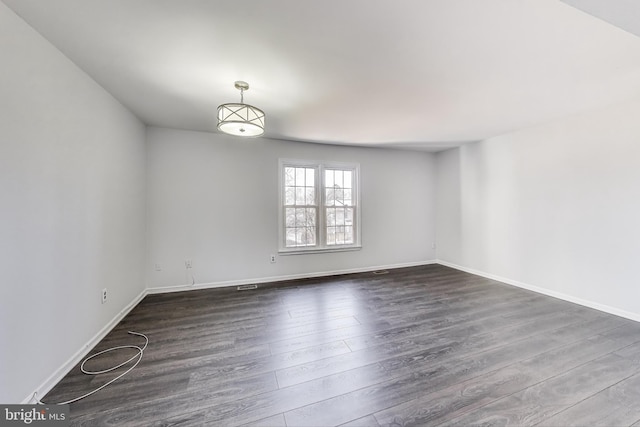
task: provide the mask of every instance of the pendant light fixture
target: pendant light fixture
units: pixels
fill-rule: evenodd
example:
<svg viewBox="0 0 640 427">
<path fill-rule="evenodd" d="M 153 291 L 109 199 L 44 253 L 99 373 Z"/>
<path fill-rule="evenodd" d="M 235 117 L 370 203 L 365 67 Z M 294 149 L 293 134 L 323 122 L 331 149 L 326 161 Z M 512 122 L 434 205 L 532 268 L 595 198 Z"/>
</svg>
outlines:
<svg viewBox="0 0 640 427">
<path fill-rule="evenodd" d="M 243 92 L 249 89 L 249 83 L 242 81 L 235 81 L 235 88 L 240 90 L 241 96 L 240 103 L 229 103 L 223 104 L 218 107 L 218 123 L 217 128 L 223 132 L 231 135 L 249 137 L 256 137 L 262 135 L 264 132 L 265 115 L 263 111 L 253 106 L 243 103 Z"/>
</svg>

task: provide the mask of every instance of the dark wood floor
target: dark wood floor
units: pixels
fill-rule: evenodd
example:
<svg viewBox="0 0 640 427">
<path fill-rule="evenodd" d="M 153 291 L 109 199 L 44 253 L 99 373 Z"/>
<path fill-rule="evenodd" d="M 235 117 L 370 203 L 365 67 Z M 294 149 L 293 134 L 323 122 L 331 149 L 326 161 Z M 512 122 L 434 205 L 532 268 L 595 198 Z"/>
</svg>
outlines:
<svg viewBox="0 0 640 427">
<path fill-rule="evenodd" d="M 640 323 L 627 320 L 437 265 L 391 270 L 383 275 L 367 273 L 266 285 L 251 291 L 220 289 L 147 296 L 95 349 L 144 341 L 126 333 L 127 329 L 144 333 L 151 339 L 142 361 L 129 375 L 96 394 L 70 406 L 73 425 L 138 426 L 311 426 L 522 425 L 565 426 L 569 425 L 640 426 Z M 87 377 L 75 369 L 43 400 L 51 402 L 74 397 L 106 382 L 109 378 Z M 90 369 L 125 359 L 126 351 L 91 363 Z"/>
</svg>

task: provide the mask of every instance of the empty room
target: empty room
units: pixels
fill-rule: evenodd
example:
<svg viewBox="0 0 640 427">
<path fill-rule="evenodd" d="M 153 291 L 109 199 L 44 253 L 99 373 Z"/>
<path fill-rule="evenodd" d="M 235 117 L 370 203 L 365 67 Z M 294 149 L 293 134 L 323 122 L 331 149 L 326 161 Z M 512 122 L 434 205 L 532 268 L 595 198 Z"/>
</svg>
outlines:
<svg viewBox="0 0 640 427">
<path fill-rule="evenodd" d="M 0 0 L 0 425 L 121 426 L 640 426 L 640 204 L 640 6 L 631 0 L 306 0 Z"/>
</svg>

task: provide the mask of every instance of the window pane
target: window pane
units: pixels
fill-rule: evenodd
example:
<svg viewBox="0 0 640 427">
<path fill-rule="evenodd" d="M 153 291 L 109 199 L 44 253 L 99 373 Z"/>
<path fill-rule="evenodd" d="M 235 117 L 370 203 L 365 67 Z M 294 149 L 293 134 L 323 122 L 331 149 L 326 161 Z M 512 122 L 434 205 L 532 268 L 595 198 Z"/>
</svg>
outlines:
<svg viewBox="0 0 640 427">
<path fill-rule="evenodd" d="M 305 205 L 305 191 L 304 187 L 296 187 L 295 190 L 295 204 L 298 205 Z"/>
<path fill-rule="evenodd" d="M 345 228 L 344 226 L 344 243 L 346 244 L 350 244 L 354 243 L 354 228 L 350 226 L 346 226 Z"/>
<path fill-rule="evenodd" d="M 348 188 L 351 189 L 352 187 L 352 171 L 344 171 L 344 188 Z"/>
<path fill-rule="evenodd" d="M 298 246 L 314 246 L 316 243 L 316 239 L 315 228 L 311 227 L 298 227 L 300 228 L 287 229 L 287 246 L 293 247 Z"/>
<path fill-rule="evenodd" d="M 335 214 L 335 208 L 327 208 L 326 211 L 326 222 L 327 226 L 332 226 L 336 225 Z"/>
<path fill-rule="evenodd" d="M 311 187 L 315 186 L 315 170 L 311 168 L 307 168 L 306 171 L 306 180 L 305 185 Z"/>
<path fill-rule="evenodd" d="M 328 188 L 333 187 L 334 185 L 334 177 L 333 170 L 326 170 L 325 173 L 325 187 Z"/>
<path fill-rule="evenodd" d="M 338 209 L 336 209 L 336 225 L 344 225 L 345 218 L 344 217 L 344 209 L 342 208 Z"/>
<path fill-rule="evenodd" d="M 315 189 L 312 187 L 305 187 L 306 199 L 306 205 L 314 205 L 316 204 L 315 199 Z"/>
<path fill-rule="evenodd" d="M 344 190 L 341 188 L 336 186 L 335 191 L 335 204 L 340 206 L 344 205 Z"/>
<path fill-rule="evenodd" d="M 335 190 L 332 188 L 326 188 L 325 199 L 325 203 L 327 206 L 331 206 L 335 205 Z"/>
<path fill-rule="evenodd" d="M 327 227 L 327 235 L 326 237 L 327 241 L 327 245 L 334 245 L 336 244 L 335 235 L 335 227 Z"/>
<path fill-rule="evenodd" d="M 345 206 L 349 206 L 353 205 L 352 198 L 352 192 L 350 189 L 346 189 L 344 190 L 343 191 L 343 202 Z"/>
<path fill-rule="evenodd" d="M 305 181 L 306 169 L 304 168 L 296 168 L 296 180 L 295 185 L 298 186 L 303 186 L 305 185 Z"/>
<path fill-rule="evenodd" d="M 284 171 L 285 177 L 285 186 L 294 186 L 295 184 L 295 168 L 289 167 L 285 167 L 285 173 Z"/>
<path fill-rule="evenodd" d="M 305 230 L 305 236 L 304 241 L 306 246 L 311 246 L 316 244 L 316 239 L 315 228 L 307 227 L 303 230 Z"/>
<path fill-rule="evenodd" d="M 316 219 L 316 212 L 315 208 L 295 208 L 295 226 L 298 227 L 310 226 L 315 227 Z"/>
<path fill-rule="evenodd" d="M 294 205 L 295 203 L 295 187 L 285 187 L 285 205 Z"/>
<path fill-rule="evenodd" d="M 296 241 L 296 233 L 295 228 L 287 228 L 286 231 L 286 241 L 285 243 L 286 247 L 293 247 L 297 246 Z"/>
<path fill-rule="evenodd" d="M 296 217 L 295 212 L 295 208 L 286 208 L 285 211 L 285 226 L 287 227 L 291 227 L 295 226 Z"/>
<path fill-rule="evenodd" d="M 314 208 L 306 208 L 306 214 L 305 212 L 306 218 L 306 225 L 315 228 L 316 224 L 316 209 Z"/>
<path fill-rule="evenodd" d="M 345 211 L 345 225 L 353 225 L 354 209 L 352 208 L 346 208 Z"/>
<path fill-rule="evenodd" d="M 342 188 L 344 187 L 343 182 L 343 171 L 337 170 L 335 171 L 334 172 L 334 185 L 338 187 Z"/>
<path fill-rule="evenodd" d="M 295 226 L 300 227 L 306 225 L 305 214 L 305 210 L 302 208 L 297 208 L 296 207 L 295 212 L 296 217 Z"/>
</svg>

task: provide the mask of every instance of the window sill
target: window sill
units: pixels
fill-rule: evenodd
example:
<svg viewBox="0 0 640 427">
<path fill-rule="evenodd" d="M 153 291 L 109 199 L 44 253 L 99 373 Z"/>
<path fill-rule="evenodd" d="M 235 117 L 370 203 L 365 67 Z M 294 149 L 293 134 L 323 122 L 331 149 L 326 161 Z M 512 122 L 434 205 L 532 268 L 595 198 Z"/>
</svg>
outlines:
<svg viewBox="0 0 640 427">
<path fill-rule="evenodd" d="M 277 254 L 284 256 L 293 255 L 314 254 L 336 252 L 340 252 L 357 251 L 362 249 L 362 245 L 356 245 L 352 246 L 341 247 L 331 248 L 323 248 L 301 249 L 300 248 L 294 249 L 280 249 Z"/>
</svg>

